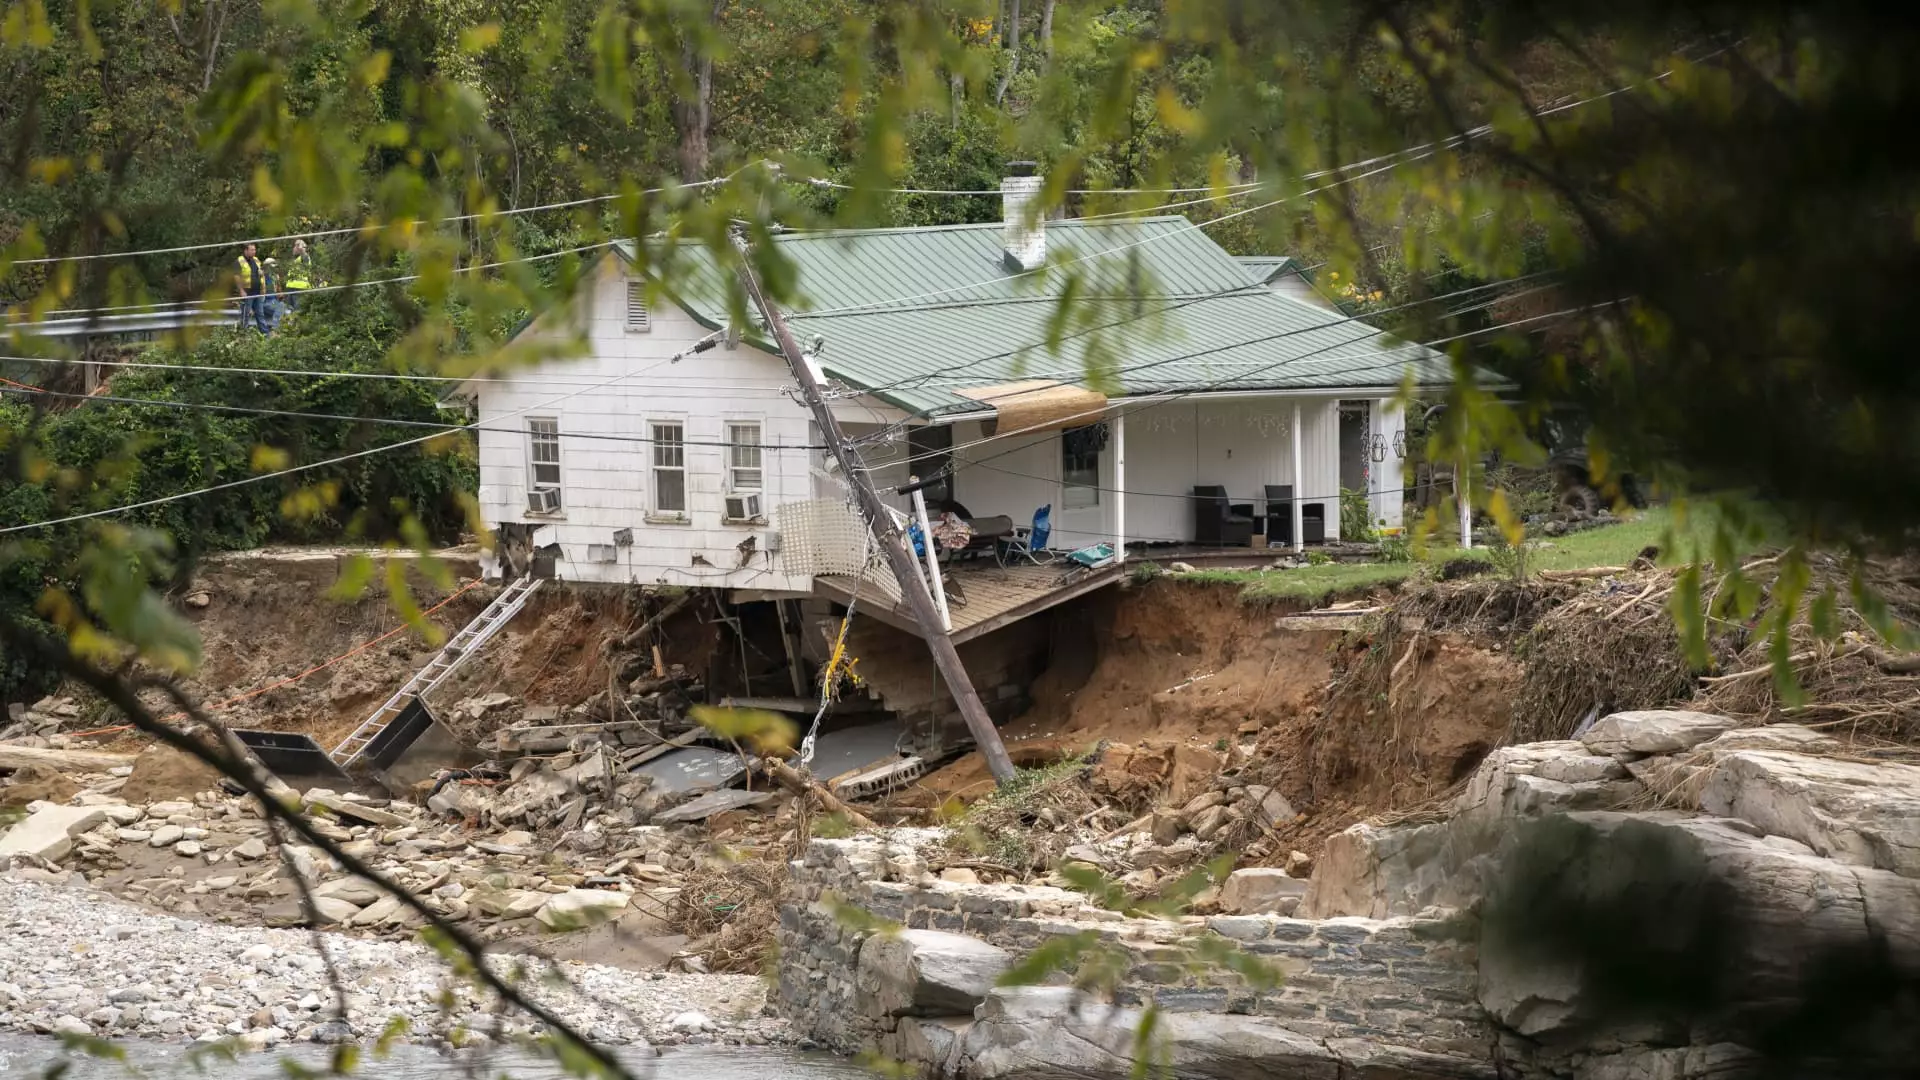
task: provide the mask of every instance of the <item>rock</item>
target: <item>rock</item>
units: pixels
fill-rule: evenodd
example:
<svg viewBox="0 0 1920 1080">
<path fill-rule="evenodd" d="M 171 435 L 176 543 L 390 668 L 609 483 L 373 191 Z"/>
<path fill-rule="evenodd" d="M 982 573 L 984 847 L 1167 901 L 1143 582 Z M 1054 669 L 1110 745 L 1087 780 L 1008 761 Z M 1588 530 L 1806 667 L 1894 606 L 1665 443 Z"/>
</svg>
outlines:
<svg viewBox="0 0 1920 1080">
<path fill-rule="evenodd" d="M 1189 820 L 1189 825 L 1196 836 L 1203 840 L 1210 839 L 1230 822 L 1231 816 L 1229 809 L 1225 806 L 1216 804 L 1207 807 Z"/>
<path fill-rule="evenodd" d="M 202 846 L 198 841 L 182 839 L 173 845 L 173 849 L 176 854 L 183 857 L 196 857 L 202 853 Z"/>
<path fill-rule="evenodd" d="M 980 883 L 977 873 L 971 869 L 962 867 L 951 867 L 941 871 L 939 877 L 941 881 L 957 884 L 968 885 L 976 885 Z"/>
<path fill-rule="evenodd" d="M 1715 1010 L 1764 1009 L 1794 993 L 1803 993 L 1808 957 L 1870 939 L 1894 956 L 1911 956 L 1920 945 L 1920 882 L 1881 870 L 1848 865 L 1752 834 L 1742 821 L 1593 811 L 1536 822 L 1511 831 L 1486 879 L 1495 886 L 1482 911 L 1478 999 L 1498 1023 L 1532 1039 L 1574 1037 L 1602 1043 L 1626 1033 L 1595 1030 L 1610 1010 L 1607 983 L 1590 992 L 1582 967 L 1592 960 L 1572 944 L 1587 940 L 1598 950 L 1614 947 L 1611 941 L 1551 936 L 1543 949 L 1542 921 L 1579 926 L 1586 912 L 1604 912 L 1608 924 L 1645 935 L 1634 940 L 1635 963 L 1674 971 L 1686 965 L 1697 942 L 1713 941 L 1712 977 L 1731 997 L 1715 999 Z M 1535 907 L 1542 889 L 1550 889 L 1556 903 L 1548 914 Z"/>
<path fill-rule="evenodd" d="M 1183 819 L 1177 813 L 1157 812 L 1150 817 L 1149 828 L 1154 843 L 1164 847 L 1178 842 L 1183 826 Z"/>
<path fill-rule="evenodd" d="M 122 804 L 111 804 L 100 806 L 108 820 L 119 826 L 133 826 L 146 816 L 145 811 L 140 808 Z"/>
<path fill-rule="evenodd" d="M 711 1030 L 715 1026 L 708 1017 L 697 1011 L 687 1011 L 674 1016 L 667 1025 L 671 1031 L 684 1034 L 695 1034 Z"/>
<path fill-rule="evenodd" d="M 1720 754 L 1743 750 L 1776 750 L 1815 754 L 1833 754 L 1843 750 L 1843 744 L 1826 734 L 1802 726 L 1789 724 L 1772 724 L 1764 726 L 1732 729 L 1698 746 L 1697 751 L 1717 758 Z"/>
<path fill-rule="evenodd" d="M 263 943 L 251 946 L 241 952 L 236 958 L 241 963 L 256 967 L 262 964 L 270 962 L 275 956 L 275 951 L 272 946 Z"/>
<path fill-rule="evenodd" d="M 597 924 L 613 917 L 629 905 L 627 894 L 605 890 L 572 889 L 551 897 L 538 911 L 534 918 L 550 930 L 568 930 Z"/>
<path fill-rule="evenodd" d="M 94 1033 L 91 1025 L 78 1017 L 70 1015 L 63 1015 L 55 1020 L 51 1026 L 52 1033 L 58 1035 L 84 1037 L 90 1036 Z"/>
<path fill-rule="evenodd" d="M 71 852 L 74 838 L 91 830 L 107 820 L 103 807 L 70 807 L 41 803 L 25 818 L 15 823 L 0 839 L 0 866 L 4 866 L 5 857 L 18 854 L 54 861 L 60 860 Z"/>
<path fill-rule="evenodd" d="M 1009 952 L 966 935 L 928 930 L 909 930 L 872 936 L 860 948 L 855 985 L 867 1014 L 883 1016 L 969 1016 L 1002 974 L 1013 964 Z"/>
<path fill-rule="evenodd" d="M 1327 838 L 1298 914 L 1304 918 L 1359 916 L 1378 919 L 1413 914 L 1429 906 L 1467 906 L 1476 894 L 1472 886 L 1472 865 L 1490 856 L 1510 822 L 1459 820 L 1424 825 L 1381 828 L 1362 823 Z"/>
<path fill-rule="evenodd" d="M 1261 914 L 1291 914 L 1306 894 L 1309 882 L 1289 877 L 1283 870 L 1271 868 L 1248 868 L 1231 872 L 1221 889 L 1219 902 L 1223 913 L 1240 915 Z"/>
<path fill-rule="evenodd" d="M 1192 573 L 1196 571 L 1192 564 L 1182 561 L 1175 561 L 1169 564 L 1169 571 L 1173 573 Z"/>
<path fill-rule="evenodd" d="M 1611 756 L 1590 753 L 1586 745 L 1576 741 L 1556 741 L 1501 747 L 1490 753 L 1477 769 L 1451 807 L 1456 817 L 1482 820 L 1533 817 L 1566 811 L 1614 809 L 1627 806 L 1644 794 L 1640 784 L 1632 778 L 1629 768 Z"/>
<path fill-rule="evenodd" d="M 314 789 L 307 792 L 303 798 L 308 805 L 321 807 L 336 816 L 375 826 L 394 827 L 406 824 L 410 819 L 387 810 L 372 807 L 324 789 Z"/>
<path fill-rule="evenodd" d="M 120 828 L 115 831 L 116 839 L 124 843 L 141 844 L 148 842 L 153 835 L 151 831 L 133 828 Z"/>
<path fill-rule="evenodd" d="M 1313 866 L 1313 860 L 1306 853 L 1296 850 L 1291 850 L 1286 857 L 1285 868 L 1291 877 L 1306 879 L 1310 877 Z"/>
<path fill-rule="evenodd" d="M 163 820 L 178 815 L 193 815 L 196 809 L 195 804 L 189 801 L 175 800 L 153 802 L 147 809 L 148 816 L 154 818 Z"/>
<path fill-rule="evenodd" d="M 1721 755 L 1700 794 L 1701 808 L 1709 813 L 1746 820 L 1771 835 L 1788 837 L 1808 845 L 1815 853 L 1846 863 L 1892 871 L 1906 877 L 1920 877 L 1920 767 L 1901 764 L 1866 764 L 1773 751 L 1739 751 Z"/>
<path fill-rule="evenodd" d="M 168 848 L 184 839 L 184 827 L 176 825 L 163 825 L 154 830 L 148 841 L 149 846 L 156 848 Z"/>
<path fill-rule="evenodd" d="M 64 804 L 80 793 L 80 786 L 63 773 L 47 765 L 30 765 L 14 770 L 0 789 L 0 801 L 21 805 L 37 801 Z"/>
<path fill-rule="evenodd" d="M 185 606 L 195 609 L 205 609 L 211 604 L 212 600 L 210 593 L 204 590 L 197 590 L 188 594 L 184 599 Z"/>
<path fill-rule="evenodd" d="M 231 853 L 238 858 L 248 860 L 256 860 L 264 857 L 268 852 L 268 846 L 264 839 L 259 837 L 253 837 L 234 847 Z"/>
<path fill-rule="evenodd" d="M 1257 798 L 1257 819 L 1264 828 L 1272 829 L 1295 818 L 1296 812 L 1288 800 L 1277 791 L 1268 791 Z"/>
<path fill-rule="evenodd" d="M 360 911 L 360 907 L 338 897 L 328 896 L 316 896 L 313 901 L 313 905 L 323 923 L 339 923 L 350 919 Z"/>
<path fill-rule="evenodd" d="M 388 895 L 382 897 L 347 920 L 348 926 L 363 927 L 377 926 L 392 921 L 398 922 L 409 909 L 405 908 L 401 899 L 395 896 Z"/>
<path fill-rule="evenodd" d="M 1682 710 L 1643 710 L 1615 713 L 1598 720 L 1579 740 L 1593 753 L 1614 756 L 1669 754 L 1687 751 L 1736 727 L 1738 721 L 1718 715 Z"/>
<path fill-rule="evenodd" d="M 329 897 L 341 899 L 359 908 L 374 903 L 385 895 L 384 891 L 371 882 L 359 877 L 345 877 L 326 882 L 312 889 L 316 897 Z"/>
<path fill-rule="evenodd" d="M 1220 806 L 1226 801 L 1226 793 L 1216 790 L 1211 790 L 1200 794 L 1194 797 L 1181 807 L 1181 814 L 1190 819 L 1209 809 Z"/>
</svg>

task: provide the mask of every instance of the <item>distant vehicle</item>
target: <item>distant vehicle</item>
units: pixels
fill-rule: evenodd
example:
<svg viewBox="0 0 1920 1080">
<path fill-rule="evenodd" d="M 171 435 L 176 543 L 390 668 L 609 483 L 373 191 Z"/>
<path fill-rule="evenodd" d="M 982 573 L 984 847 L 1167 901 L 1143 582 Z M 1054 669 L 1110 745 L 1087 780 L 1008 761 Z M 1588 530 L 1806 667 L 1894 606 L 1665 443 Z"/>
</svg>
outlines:
<svg viewBox="0 0 1920 1080">
<path fill-rule="evenodd" d="M 1582 412 L 1571 407 L 1552 408 L 1531 434 L 1547 453 L 1546 467 L 1553 477 L 1558 507 L 1564 512 L 1591 515 L 1609 504 L 1591 472 L 1588 439 L 1592 423 Z M 1610 478 L 1612 484 L 1629 504 L 1637 508 L 1646 507 L 1648 500 L 1644 484 L 1630 473 Z M 1430 429 L 1444 411 L 1445 405 L 1435 405 L 1421 414 L 1425 428 Z M 1449 476 L 1451 468 L 1442 468 Z"/>
</svg>

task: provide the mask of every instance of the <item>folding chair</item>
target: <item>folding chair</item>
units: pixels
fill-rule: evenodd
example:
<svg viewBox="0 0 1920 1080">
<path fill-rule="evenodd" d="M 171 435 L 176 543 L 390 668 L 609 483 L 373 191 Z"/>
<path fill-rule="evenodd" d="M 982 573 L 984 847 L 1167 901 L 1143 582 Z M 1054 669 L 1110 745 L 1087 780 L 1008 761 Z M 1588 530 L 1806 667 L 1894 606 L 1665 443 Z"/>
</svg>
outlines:
<svg viewBox="0 0 1920 1080">
<path fill-rule="evenodd" d="M 1022 558 L 1035 565 L 1043 565 L 1052 560 L 1052 553 L 1045 548 L 1050 535 L 1050 520 L 1051 504 L 1046 504 L 1036 510 L 1031 526 L 1015 526 L 1012 536 L 1003 540 L 998 551 L 998 561 L 1003 568 L 1010 562 L 1018 564 Z"/>
</svg>

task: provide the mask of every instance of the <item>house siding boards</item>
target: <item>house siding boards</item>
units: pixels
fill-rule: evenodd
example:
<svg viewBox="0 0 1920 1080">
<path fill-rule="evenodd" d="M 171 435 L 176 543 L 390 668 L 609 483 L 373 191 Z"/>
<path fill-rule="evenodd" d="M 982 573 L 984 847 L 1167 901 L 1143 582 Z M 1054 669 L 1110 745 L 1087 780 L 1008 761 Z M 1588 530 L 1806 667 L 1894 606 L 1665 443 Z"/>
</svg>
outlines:
<svg viewBox="0 0 1920 1080">
<path fill-rule="evenodd" d="M 749 536 L 765 537 L 767 526 L 722 524 L 727 423 L 759 423 L 764 444 L 802 447 L 810 444 L 810 415 L 781 392 L 791 379 L 782 361 L 751 347 L 716 348 L 630 380 L 546 405 L 556 397 L 663 361 L 705 337 L 709 330 L 675 307 L 655 305 L 647 332 L 627 331 L 625 277 L 611 259 L 573 309 L 578 319 L 536 323 L 528 332 L 551 337 L 578 327 L 589 339 L 586 354 L 519 369 L 510 382 L 486 384 L 478 395 L 480 507 L 488 522 L 543 523 L 534 543 L 561 545 L 557 574 L 565 580 L 805 590 L 810 582 L 780 573 L 762 554 L 738 570 L 738 545 Z M 689 444 L 685 448 L 688 511 L 686 524 L 652 523 L 652 443 L 579 437 L 590 434 L 648 438 L 655 421 L 681 422 Z M 556 515 L 531 515 L 526 504 L 530 417 L 554 417 L 560 425 L 562 511 Z M 763 508 L 809 497 L 808 451 L 768 449 L 762 455 Z M 633 544 L 616 548 L 614 564 L 591 560 L 589 545 L 613 545 L 616 530 L 632 529 Z M 696 552 L 713 566 L 694 565 Z"/>
</svg>

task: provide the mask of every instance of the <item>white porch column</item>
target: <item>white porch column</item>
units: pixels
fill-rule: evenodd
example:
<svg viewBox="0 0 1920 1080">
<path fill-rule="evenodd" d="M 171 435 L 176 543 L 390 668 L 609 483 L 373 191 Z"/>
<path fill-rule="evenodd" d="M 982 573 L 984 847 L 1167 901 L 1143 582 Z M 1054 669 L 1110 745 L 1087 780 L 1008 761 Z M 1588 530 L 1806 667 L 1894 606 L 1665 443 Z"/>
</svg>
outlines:
<svg viewBox="0 0 1920 1080">
<path fill-rule="evenodd" d="M 1293 406 L 1291 426 L 1291 452 L 1292 482 L 1291 519 L 1293 546 L 1296 553 L 1304 551 L 1303 502 L 1307 495 L 1304 486 L 1302 419 L 1301 408 L 1297 400 Z"/>
<path fill-rule="evenodd" d="M 1125 546 L 1126 540 L 1126 474 L 1125 411 L 1116 408 L 1114 422 L 1115 469 L 1115 532 L 1114 547 L 1117 560 L 1122 564 L 1126 558 Z"/>
<path fill-rule="evenodd" d="M 1456 466 L 1456 477 L 1455 486 L 1458 506 L 1460 542 L 1462 548 L 1471 549 L 1473 545 L 1471 526 L 1472 513 L 1470 487 L 1471 482 L 1470 461 L 1464 454 Z"/>
</svg>

